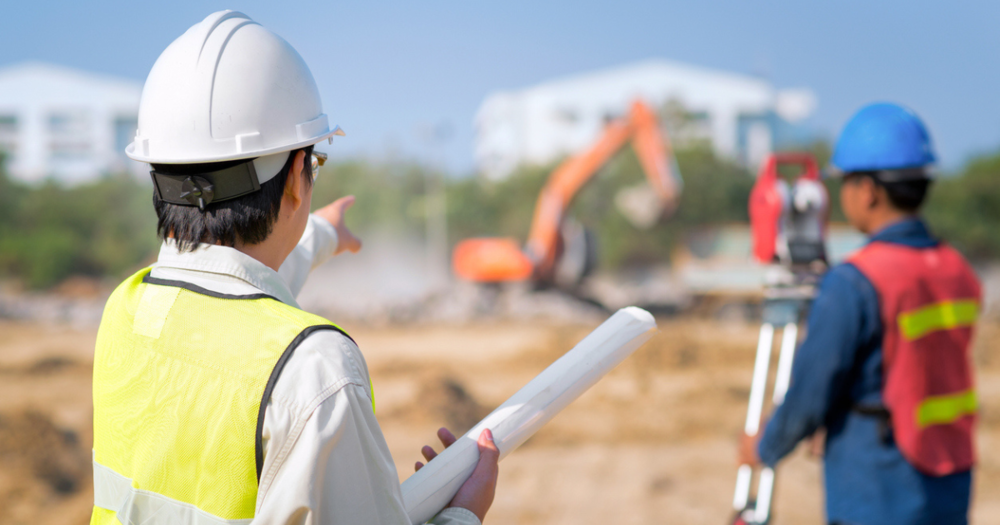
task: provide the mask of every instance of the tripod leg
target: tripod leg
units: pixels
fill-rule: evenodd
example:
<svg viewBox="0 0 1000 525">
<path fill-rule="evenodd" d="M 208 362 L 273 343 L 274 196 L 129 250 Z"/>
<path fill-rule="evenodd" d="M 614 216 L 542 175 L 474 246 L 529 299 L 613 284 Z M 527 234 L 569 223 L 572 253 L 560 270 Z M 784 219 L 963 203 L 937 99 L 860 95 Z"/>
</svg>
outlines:
<svg viewBox="0 0 1000 525">
<path fill-rule="evenodd" d="M 778 364 L 777 373 L 773 395 L 773 402 L 775 406 L 782 404 L 789 385 L 791 376 L 793 359 L 797 344 L 798 334 L 798 327 L 797 323 L 789 323 L 784 326 Z"/>
<path fill-rule="evenodd" d="M 782 404 L 785 398 L 790 381 L 793 359 L 797 344 L 798 326 L 794 321 L 785 325 L 783 331 L 776 379 L 773 396 L 774 407 Z M 773 469 L 767 467 L 762 470 L 759 480 L 754 518 L 755 523 L 766 523 L 769 518 L 770 509 L 773 493 L 775 474 Z"/>
<path fill-rule="evenodd" d="M 774 483 L 774 470 L 769 467 L 765 467 L 761 472 L 758 484 L 757 497 L 754 512 L 754 522 L 761 524 L 768 522 L 771 502 Z"/>
<path fill-rule="evenodd" d="M 753 471 L 751 466 L 745 464 L 739 466 L 737 480 L 733 503 L 733 508 L 738 512 L 746 508 L 748 502 Z"/>
<path fill-rule="evenodd" d="M 742 430 L 749 436 L 755 436 L 760 428 L 760 416 L 764 409 L 764 392 L 767 388 L 767 372 L 771 365 L 771 345 L 774 340 L 774 325 L 765 322 L 760 328 L 760 337 L 757 341 L 757 358 L 753 366 L 753 381 L 750 385 L 750 405 L 747 409 L 747 421 Z"/>
<path fill-rule="evenodd" d="M 773 341 L 774 329 L 773 325 L 765 322 L 761 327 L 754 369 L 750 395 L 750 399 L 745 427 L 745 433 L 753 437 L 758 432 L 762 413 Z"/>
<path fill-rule="evenodd" d="M 760 421 L 763 408 L 771 351 L 773 343 L 774 329 L 773 324 L 765 323 L 761 326 L 755 362 L 745 429 L 745 433 L 750 436 L 756 435 L 759 430 Z M 746 507 L 749 497 L 752 474 L 752 465 L 741 465 L 738 471 L 737 482 L 733 502 L 733 506 L 736 511 L 741 511 Z"/>
</svg>

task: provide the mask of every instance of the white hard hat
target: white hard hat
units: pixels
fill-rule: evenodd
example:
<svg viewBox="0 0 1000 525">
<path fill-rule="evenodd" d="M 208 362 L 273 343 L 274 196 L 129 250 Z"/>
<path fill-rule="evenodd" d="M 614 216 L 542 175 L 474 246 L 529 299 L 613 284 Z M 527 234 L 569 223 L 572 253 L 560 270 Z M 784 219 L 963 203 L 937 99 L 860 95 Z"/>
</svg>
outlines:
<svg viewBox="0 0 1000 525">
<path fill-rule="evenodd" d="M 332 126 L 323 111 L 317 87 L 309 69 L 299 54 L 283 39 L 239 12 L 220 10 L 189 29 L 166 48 L 154 64 L 142 92 L 135 140 L 125 149 L 128 157 L 139 162 L 166 164 L 208 163 L 253 158 L 259 183 L 264 183 L 279 172 L 290 152 L 345 133 L 337 126 Z"/>
</svg>

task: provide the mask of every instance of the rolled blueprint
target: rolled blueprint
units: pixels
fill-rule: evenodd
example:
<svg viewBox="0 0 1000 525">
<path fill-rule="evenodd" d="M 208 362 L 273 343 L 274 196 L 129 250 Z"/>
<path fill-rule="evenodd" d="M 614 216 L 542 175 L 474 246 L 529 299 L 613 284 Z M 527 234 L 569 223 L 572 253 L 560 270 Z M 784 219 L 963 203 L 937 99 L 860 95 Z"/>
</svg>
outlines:
<svg viewBox="0 0 1000 525">
<path fill-rule="evenodd" d="M 484 428 L 491 429 L 502 459 L 519 446 L 558 413 L 649 339 L 656 331 L 656 323 L 650 313 L 637 307 L 626 307 L 617 312 L 449 447 L 402 483 L 402 495 L 408 515 L 414 525 L 423 524 L 443 509 L 451 500 L 475 468 L 479 457 L 477 439 Z"/>
</svg>

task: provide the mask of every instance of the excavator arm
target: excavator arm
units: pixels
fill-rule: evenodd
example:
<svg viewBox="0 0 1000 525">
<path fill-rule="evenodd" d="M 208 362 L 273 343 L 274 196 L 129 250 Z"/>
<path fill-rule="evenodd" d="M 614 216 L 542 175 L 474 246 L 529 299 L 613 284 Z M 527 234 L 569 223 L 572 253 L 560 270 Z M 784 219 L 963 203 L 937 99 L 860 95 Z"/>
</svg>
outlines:
<svg viewBox="0 0 1000 525">
<path fill-rule="evenodd" d="M 469 239 L 456 246 L 453 262 L 454 269 L 459 276 L 478 282 L 491 282 L 525 280 L 532 277 L 537 280 L 551 279 L 557 260 L 560 228 L 567 209 L 579 191 L 630 139 L 644 171 L 663 211 L 670 214 L 674 209 L 680 190 L 679 177 L 669 160 L 670 146 L 660 129 L 654 112 L 643 102 L 637 101 L 632 104 L 629 115 L 608 124 L 599 139 L 587 150 L 566 160 L 552 174 L 539 195 L 529 236 L 524 252 L 520 251 L 512 239 Z"/>
</svg>

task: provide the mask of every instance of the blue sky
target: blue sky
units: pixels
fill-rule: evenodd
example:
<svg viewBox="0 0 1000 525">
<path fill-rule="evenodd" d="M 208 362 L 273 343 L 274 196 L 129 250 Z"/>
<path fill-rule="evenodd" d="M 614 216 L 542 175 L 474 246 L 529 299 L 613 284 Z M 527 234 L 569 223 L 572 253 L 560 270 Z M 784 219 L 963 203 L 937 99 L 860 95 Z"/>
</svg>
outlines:
<svg viewBox="0 0 1000 525">
<path fill-rule="evenodd" d="M 872 100 L 900 101 L 912 107 L 928 122 L 945 169 L 958 166 L 973 154 L 1000 149 L 1000 2 L 854 1 L 824 2 L 737 2 L 539 1 L 469 2 L 426 0 L 418 2 L 229 2 L 178 0 L 167 2 L 57 2 L 37 1 L 6 2 L 0 20 L 0 66 L 24 60 L 40 60 L 142 80 L 160 52 L 187 28 L 214 10 L 230 8 L 242 11 L 290 41 L 310 65 L 319 84 L 327 113 L 349 133 L 333 148 L 342 155 L 443 157 L 453 172 L 472 169 L 472 117 L 480 101 L 491 91 L 527 86 L 552 77 L 656 57 L 763 76 L 779 87 L 809 87 L 817 93 L 820 105 L 809 123 L 832 138 L 856 108 Z M 419 139 L 421 128 L 447 122 L 455 132 L 437 154 Z"/>
</svg>

